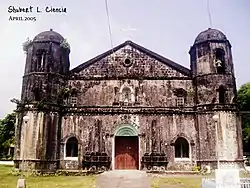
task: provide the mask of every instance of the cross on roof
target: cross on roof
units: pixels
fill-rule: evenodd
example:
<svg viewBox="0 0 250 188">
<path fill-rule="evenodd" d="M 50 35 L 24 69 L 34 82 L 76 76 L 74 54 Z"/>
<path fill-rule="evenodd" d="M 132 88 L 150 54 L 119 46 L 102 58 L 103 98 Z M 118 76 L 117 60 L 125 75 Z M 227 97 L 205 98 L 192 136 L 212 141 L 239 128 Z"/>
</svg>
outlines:
<svg viewBox="0 0 250 188">
<path fill-rule="evenodd" d="M 138 30 L 136 29 L 131 27 L 129 23 L 127 27 L 128 28 L 122 29 L 120 30 L 123 32 L 127 32 L 128 33 L 127 38 L 131 39 L 131 32 L 136 31 Z"/>
</svg>

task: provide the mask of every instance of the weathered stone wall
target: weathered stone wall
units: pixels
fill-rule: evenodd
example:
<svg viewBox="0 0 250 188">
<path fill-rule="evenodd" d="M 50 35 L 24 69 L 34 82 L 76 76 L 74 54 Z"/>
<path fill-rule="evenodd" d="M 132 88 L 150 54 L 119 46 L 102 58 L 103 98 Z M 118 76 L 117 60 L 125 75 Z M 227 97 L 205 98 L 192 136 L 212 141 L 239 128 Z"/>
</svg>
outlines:
<svg viewBox="0 0 250 188">
<path fill-rule="evenodd" d="M 83 167 L 79 166 L 79 161 L 77 160 L 60 160 L 60 169 L 71 170 L 75 170 L 80 169 Z"/>
<path fill-rule="evenodd" d="M 139 79 L 148 78 L 162 79 L 163 78 L 167 79 L 174 78 L 185 78 L 189 79 L 190 71 L 186 68 L 158 55 L 146 49 L 141 49 L 144 47 L 136 47 L 132 44 L 128 42 L 125 46 L 118 49 L 111 55 L 108 54 L 99 59 L 92 63 L 88 62 L 70 71 L 72 76 L 76 79 L 80 79 L 105 78 L 103 79 L 112 78 L 135 78 Z"/>
<path fill-rule="evenodd" d="M 239 141 L 240 136 L 238 130 L 240 125 L 238 120 L 237 113 L 233 112 L 218 111 L 213 113 L 200 113 L 198 117 L 199 127 L 200 149 L 200 160 L 209 160 L 216 159 L 216 132 L 215 123 L 212 118 L 214 114 L 219 114 L 218 128 L 217 133 L 218 131 L 219 149 L 219 158 L 222 160 L 228 160 L 230 161 L 242 159 L 241 145 L 241 141 Z"/>
<path fill-rule="evenodd" d="M 234 87 L 231 86 L 234 84 L 234 79 L 231 78 L 233 77 L 221 75 L 207 75 L 209 76 L 205 76 L 198 78 L 197 79 L 197 89 L 198 97 L 197 95 L 198 105 L 210 104 L 214 104 L 219 103 L 219 94 L 218 90 L 220 86 L 226 87 L 224 88 L 226 89 L 225 102 L 227 104 L 235 104 L 235 99 L 236 95 Z"/>
<path fill-rule="evenodd" d="M 26 122 L 23 120 L 18 122 L 17 126 L 16 135 L 20 136 L 19 142 L 16 142 L 17 147 L 15 149 L 16 151 L 15 160 L 19 161 L 23 159 L 30 164 L 25 166 L 35 167 L 38 168 L 47 164 L 37 164 L 40 163 L 46 163 L 43 161 L 52 161 L 56 161 L 57 157 L 57 145 L 58 117 L 58 113 L 47 113 L 35 111 L 32 110 L 25 113 L 26 116 L 29 116 L 30 119 Z"/>
<path fill-rule="evenodd" d="M 70 115 L 63 118 L 62 125 L 62 136 L 63 140 L 66 140 L 72 136 L 78 137 L 80 145 L 79 150 L 80 157 L 85 151 L 106 152 L 111 158 L 112 154 L 112 142 L 113 136 L 119 125 L 128 123 L 134 125 L 138 129 L 140 140 L 140 156 L 144 155 L 145 152 L 151 153 L 154 149 L 157 152 L 162 152 L 166 153 L 171 165 L 173 165 L 174 161 L 174 146 L 173 144 L 178 137 L 184 137 L 188 142 L 190 146 L 190 163 L 196 160 L 196 130 L 194 124 L 194 119 L 193 115 L 178 114 L 168 115 L 147 115 L 126 114 L 122 115 L 112 115 L 98 116 L 88 115 L 90 116 L 82 115 Z M 94 145 L 98 144 L 96 135 L 94 131 L 94 127 L 97 121 L 101 121 L 101 132 L 98 136 L 101 138 L 100 147 Z M 155 137 L 152 137 L 151 130 L 151 126 L 154 119 L 156 122 L 156 132 Z M 65 156 L 60 156 L 66 160 Z M 153 141 L 156 144 L 153 147 Z M 63 149 L 65 151 L 65 144 Z M 62 154 L 66 154 L 63 151 Z"/>
<path fill-rule="evenodd" d="M 99 151 L 95 143 L 99 139 L 95 138 L 94 128 L 97 121 L 101 121 L 101 131 L 99 135 L 102 138 L 100 144 L 103 151 L 107 152 L 109 156 L 112 156 L 112 148 L 113 136 L 117 126 L 124 123 L 128 123 L 136 125 L 140 134 L 140 157 L 146 153 L 157 152 L 162 152 L 166 153 L 170 162 L 170 166 L 174 166 L 174 142 L 179 137 L 184 137 L 189 142 L 190 148 L 190 160 L 185 162 L 190 164 L 196 157 L 196 130 L 194 124 L 194 92 L 192 80 L 188 76 L 177 71 L 165 64 L 133 48 L 132 49 L 129 45 L 115 52 L 113 56 L 107 56 L 90 66 L 77 73 L 73 71 L 71 80 L 69 80 L 69 86 L 76 89 L 77 93 L 77 103 L 75 107 L 68 108 L 68 115 L 63 118 L 62 123 L 62 137 L 64 141 L 71 136 L 76 136 L 82 145 L 79 149 L 80 156 L 86 151 Z M 123 88 L 129 88 L 131 92 L 130 101 L 126 104 L 124 103 L 123 92 Z M 181 107 L 176 104 L 178 90 L 183 91 L 184 105 Z M 155 138 L 152 138 L 151 131 L 152 122 L 155 121 L 156 127 Z M 125 58 L 130 58 L 132 64 L 128 65 L 124 64 Z M 65 152 L 61 152 L 61 158 L 64 158 Z M 65 143 L 62 149 L 65 150 Z M 112 61 L 114 57 L 115 62 Z"/>
<path fill-rule="evenodd" d="M 225 160 L 235 160 L 239 159 L 240 155 L 238 148 L 239 147 L 237 129 L 240 125 L 237 121 L 237 118 L 236 113 L 232 112 L 219 112 L 218 115 L 219 113 L 220 120 L 218 124 L 218 129 L 219 149 L 219 155 L 220 159 Z"/>
<path fill-rule="evenodd" d="M 193 86 L 191 80 L 133 80 L 125 79 L 123 80 L 97 80 L 99 81 L 87 80 L 83 81 L 83 80 L 76 81 L 71 80 L 69 84 L 74 88 L 77 88 L 78 94 L 77 106 L 81 107 L 82 106 L 120 106 L 119 101 L 123 100 L 123 87 L 131 88 L 131 94 L 135 100 L 126 106 L 128 106 L 159 107 L 176 107 L 176 99 L 177 97 L 174 92 L 177 89 L 184 89 L 187 93 L 184 106 L 189 107 L 193 107 L 194 103 Z"/>
</svg>

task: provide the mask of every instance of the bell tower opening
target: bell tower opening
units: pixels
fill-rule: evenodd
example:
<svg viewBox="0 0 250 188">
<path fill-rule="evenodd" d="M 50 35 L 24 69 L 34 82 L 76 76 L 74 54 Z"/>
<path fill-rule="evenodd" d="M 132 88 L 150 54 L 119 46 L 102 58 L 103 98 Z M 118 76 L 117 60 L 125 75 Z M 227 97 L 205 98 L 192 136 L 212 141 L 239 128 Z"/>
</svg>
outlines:
<svg viewBox="0 0 250 188">
<path fill-rule="evenodd" d="M 224 74 L 225 72 L 225 54 L 224 50 L 220 49 L 216 49 L 215 52 L 215 63 L 218 75 L 219 74 Z"/>
<path fill-rule="evenodd" d="M 39 49 L 37 52 L 37 66 L 35 71 L 39 72 L 43 72 L 45 68 L 46 55 L 46 51 L 43 49 Z"/>
</svg>

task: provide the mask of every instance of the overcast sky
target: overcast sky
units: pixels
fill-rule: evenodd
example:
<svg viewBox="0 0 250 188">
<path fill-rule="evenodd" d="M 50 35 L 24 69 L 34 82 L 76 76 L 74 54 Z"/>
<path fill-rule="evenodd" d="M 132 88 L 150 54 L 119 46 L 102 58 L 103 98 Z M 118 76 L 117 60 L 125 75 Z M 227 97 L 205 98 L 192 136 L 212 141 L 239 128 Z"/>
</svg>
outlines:
<svg viewBox="0 0 250 188">
<path fill-rule="evenodd" d="M 72 68 L 105 51 L 111 48 L 104 0 L 84 0 L 74 1 L 62 0 L 58 1 L 54 0 L 54 3 L 50 0 L 37 1 L 33 0 L 9 0 L 4 2 L 0 0 L 0 34 L 1 46 L 0 59 L 1 63 L 0 76 L 0 118 L 11 112 L 16 106 L 10 102 L 11 98 L 20 98 L 20 94 L 25 62 L 25 55 L 22 49 L 22 44 L 28 36 L 32 39 L 37 33 L 51 29 L 60 33 L 67 39 L 71 46 L 71 50 L 70 59 Z M 115 46 L 129 39 L 176 62 L 189 68 L 189 56 L 188 52 L 196 37 L 200 32 L 210 27 L 207 10 L 207 0 L 108 0 L 113 42 Z M 233 56 L 238 87 L 243 84 L 250 81 L 250 0 L 210 0 L 210 5 L 212 20 L 212 28 L 216 28 L 224 32 L 232 44 Z M 67 8 L 67 14 L 53 13 L 48 13 L 12 14 L 8 13 L 8 7 L 12 5 L 18 7 L 39 6 L 41 10 L 47 6 Z M 9 21 L 9 16 L 36 16 L 37 22 L 13 21 Z M 127 28 L 129 24 L 135 30 L 129 33 L 121 30 Z"/>
</svg>

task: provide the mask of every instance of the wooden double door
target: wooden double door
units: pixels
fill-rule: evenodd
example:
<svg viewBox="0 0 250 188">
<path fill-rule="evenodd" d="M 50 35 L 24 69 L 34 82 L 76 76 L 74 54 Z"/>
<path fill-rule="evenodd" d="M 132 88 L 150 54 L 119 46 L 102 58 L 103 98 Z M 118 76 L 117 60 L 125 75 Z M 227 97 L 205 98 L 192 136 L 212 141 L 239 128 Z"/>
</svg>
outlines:
<svg viewBox="0 0 250 188">
<path fill-rule="evenodd" d="M 139 169 L 139 144 L 138 137 L 134 136 L 118 136 L 116 137 L 115 138 L 115 169 Z"/>
</svg>

